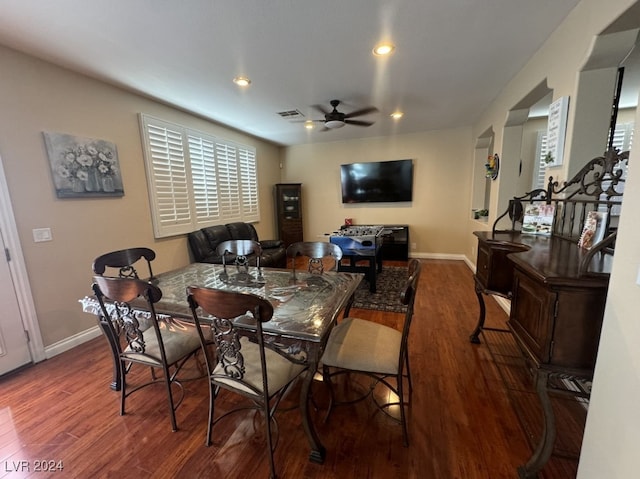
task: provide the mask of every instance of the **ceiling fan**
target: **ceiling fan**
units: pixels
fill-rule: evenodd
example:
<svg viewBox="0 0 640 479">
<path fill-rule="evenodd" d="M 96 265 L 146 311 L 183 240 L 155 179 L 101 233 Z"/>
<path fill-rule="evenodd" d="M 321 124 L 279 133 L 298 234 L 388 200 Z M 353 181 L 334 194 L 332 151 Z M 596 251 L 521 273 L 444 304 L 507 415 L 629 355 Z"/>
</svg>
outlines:
<svg viewBox="0 0 640 479">
<path fill-rule="evenodd" d="M 313 105 L 314 108 L 324 114 L 324 120 L 309 120 L 311 121 L 324 123 L 324 127 L 321 131 L 325 131 L 340 128 L 347 124 L 347 125 L 351 125 L 367 127 L 373 125 L 373 121 L 354 120 L 352 118 L 378 112 L 378 109 L 374 107 L 366 107 L 346 114 L 337 110 L 338 105 L 340 104 L 340 100 L 331 100 L 330 103 L 334 110 L 329 110 L 325 107 L 321 105 Z"/>
</svg>

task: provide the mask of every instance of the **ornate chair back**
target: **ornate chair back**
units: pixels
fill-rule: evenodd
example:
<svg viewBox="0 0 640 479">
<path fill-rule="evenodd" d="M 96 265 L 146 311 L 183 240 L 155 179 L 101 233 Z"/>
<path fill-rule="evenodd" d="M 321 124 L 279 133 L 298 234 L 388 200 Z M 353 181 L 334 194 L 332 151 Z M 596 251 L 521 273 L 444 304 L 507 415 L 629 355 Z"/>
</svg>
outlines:
<svg viewBox="0 0 640 479">
<path fill-rule="evenodd" d="M 236 266 L 248 268 L 249 262 L 248 257 L 253 254 L 256 255 L 256 266 L 260 269 L 260 260 L 262 253 L 262 248 L 259 242 L 251 240 L 228 240 L 220 243 L 217 247 L 216 251 L 218 255 L 222 257 L 225 269 L 226 271 L 227 259 L 231 260 Z"/>
<path fill-rule="evenodd" d="M 110 252 L 102 255 L 96 258 L 93 263 L 93 268 L 94 274 L 103 275 L 108 268 L 113 268 L 118 270 L 117 276 L 125 278 L 139 278 L 138 272 L 133 265 L 143 258 L 146 260 L 149 273 L 149 279 L 154 279 L 151 265 L 151 261 L 155 259 L 156 255 L 154 251 L 145 247 L 138 247 Z"/>
<path fill-rule="evenodd" d="M 317 242 L 297 242 L 290 245 L 287 249 L 287 257 L 291 259 L 292 269 L 295 276 L 296 262 L 298 256 L 308 257 L 309 260 L 307 268 L 309 273 L 321 274 L 325 271 L 323 259 L 328 258 L 333 258 L 335 264 L 328 270 L 337 270 L 343 255 L 341 248 L 337 245 L 332 243 L 319 241 Z"/>
</svg>

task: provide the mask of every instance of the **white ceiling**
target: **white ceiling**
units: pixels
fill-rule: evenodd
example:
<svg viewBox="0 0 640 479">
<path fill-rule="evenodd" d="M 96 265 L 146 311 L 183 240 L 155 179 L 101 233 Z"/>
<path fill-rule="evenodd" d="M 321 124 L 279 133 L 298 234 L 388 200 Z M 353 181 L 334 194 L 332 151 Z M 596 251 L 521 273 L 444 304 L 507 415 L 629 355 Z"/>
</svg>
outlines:
<svg viewBox="0 0 640 479">
<path fill-rule="evenodd" d="M 251 134 L 284 145 L 389 135 L 471 125 L 580 0 L 97 0 L 0 0 L 0 44 L 149 96 Z M 349 126 L 325 132 L 304 130 L 302 123 L 294 123 L 278 116 L 277 111 L 298 110 L 308 119 L 323 118 L 310 106 L 329 103 L 333 98 L 344 101 L 339 110 L 345 113 L 372 105 L 380 111 L 360 119 L 376 121 L 372 127 Z M 372 56 L 371 49 L 381 40 L 391 40 L 398 48 L 387 60 Z M 231 80 L 238 75 L 250 77 L 252 85 L 241 91 Z M 406 115 L 398 122 L 388 115 L 398 108 Z"/>
</svg>

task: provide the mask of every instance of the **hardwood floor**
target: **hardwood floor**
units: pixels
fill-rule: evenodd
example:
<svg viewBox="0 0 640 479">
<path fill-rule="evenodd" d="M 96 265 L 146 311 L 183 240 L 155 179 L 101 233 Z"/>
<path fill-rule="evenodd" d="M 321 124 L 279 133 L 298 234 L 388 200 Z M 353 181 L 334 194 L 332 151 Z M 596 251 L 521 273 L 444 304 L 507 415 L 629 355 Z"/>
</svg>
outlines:
<svg viewBox="0 0 640 479">
<path fill-rule="evenodd" d="M 335 408 L 328 423 L 323 423 L 326 395 L 321 383 L 314 384 L 316 426 L 328 453 L 323 466 L 308 461 L 309 448 L 301 426 L 296 393 L 285 401 L 289 409 L 278 414 L 279 439 L 275 455 L 279 478 L 421 478 L 497 479 L 517 477 L 516 468 L 529 458 L 542 422 L 529 377 L 507 333 L 484 334 L 481 345 L 470 345 L 468 337 L 474 326 L 478 312 L 471 271 L 460 261 L 423 260 L 423 273 L 420 281 L 410 342 L 414 393 L 409 418 L 410 447 L 403 447 L 400 426 L 378 411 L 370 400 Z M 185 383 L 185 398 L 177 413 L 179 430 L 172 434 L 163 386 L 147 388 L 128 398 L 126 416 L 119 416 L 119 393 L 107 388 L 111 380 L 111 361 L 105 340 L 99 337 L 59 356 L 0 379 L 0 477 L 11 479 L 34 477 L 107 478 L 112 477 L 165 478 L 182 477 L 267 478 L 269 470 L 261 419 L 250 413 L 233 414 L 214 427 L 214 445 L 205 448 L 208 394 L 204 378 Z M 541 478 L 575 478 L 583 417 L 570 406 L 566 415 L 559 417 L 558 455 L 554 455 L 541 474 Z M 403 316 L 366 310 L 353 310 L 351 315 L 395 325 Z M 502 326 L 508 317 L 493 300 L 487 299 L 487 317 L 492 326 Z M 35 462 L 46 460 L 62 465 L 64 470 L 48 473 L 34 473 Z M 238 397 L 222 392 L 217 406 L 222 410 L 230 408 Z"/>
</svg>

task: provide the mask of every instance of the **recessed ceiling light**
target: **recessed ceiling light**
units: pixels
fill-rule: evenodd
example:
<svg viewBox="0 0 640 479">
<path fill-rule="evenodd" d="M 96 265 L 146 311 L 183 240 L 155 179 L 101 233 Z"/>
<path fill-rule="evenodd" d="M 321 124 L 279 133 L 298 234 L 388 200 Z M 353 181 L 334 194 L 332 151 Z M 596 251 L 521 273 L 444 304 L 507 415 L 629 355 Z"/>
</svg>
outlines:
<svg viewBox="0 0 640 479">
<path fill-rule="evenodd" d="M 311 120 L 307 120 L 306 122 L 305 120 L 304 127 L 307 129 L 313 129 L 314 127 L 313 121 Z"/>
<path fill-rule="evenodd" d="M 403 112 L 399 111 L 395 111 L 397 112 L 394 112 L 390 115 L 392 118 L 397 120 L 398 119 L 402 118 L 403 114 Z"/>
<path fill-rule="evenodd" d="M 235 77 L 233 80 L 234 83 L 239 86 L 244 87 L 248 86 L 251 82 L 251 80 L 245 77 Z"/>
<path fill-rule="evenodd" d="M 386 56 L 390 54 L 395 50 L 395 46 L 393 44 L 389 43 L 384 43 L 377 46 L 373 49 L 373 54 L 377 56 Z"/>
</svg>

